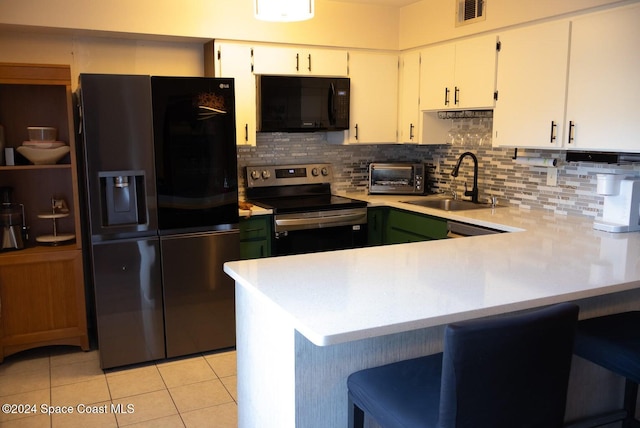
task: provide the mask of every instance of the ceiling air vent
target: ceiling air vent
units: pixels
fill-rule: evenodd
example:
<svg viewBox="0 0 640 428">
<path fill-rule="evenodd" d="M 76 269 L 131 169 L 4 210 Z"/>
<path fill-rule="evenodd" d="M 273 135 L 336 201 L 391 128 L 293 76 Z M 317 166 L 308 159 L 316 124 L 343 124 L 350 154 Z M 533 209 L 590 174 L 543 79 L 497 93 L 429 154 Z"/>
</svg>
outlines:
<svg viewBox="0 0 640 428">
<path fill-rule="evenodd" d="M 486 4 L 486 0 L 457 0 L 457 13 L 456 26 L 463 25 L 485 20 Z"/>
</svg>

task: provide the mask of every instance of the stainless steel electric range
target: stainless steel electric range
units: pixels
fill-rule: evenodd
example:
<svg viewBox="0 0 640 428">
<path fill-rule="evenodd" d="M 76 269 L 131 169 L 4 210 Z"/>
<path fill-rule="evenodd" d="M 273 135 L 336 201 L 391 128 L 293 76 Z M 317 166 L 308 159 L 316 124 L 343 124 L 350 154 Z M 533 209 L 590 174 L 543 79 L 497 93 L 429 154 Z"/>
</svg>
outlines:
<svg viewBox="0 0 640 428">
<path fill-rule="evenodd" d="M 247 188 L 246 194 L 249 202 L 274 211 L 274 218 L 272 245 L 272 255 L 285 255 L 353 248 L 365 246 L 367 242 L 367 202 L 334 195 L 330 192 L 333 175 L 331 164 L 297 164 L 289 165 L 247 166 L 246 170 Z"/>
</svg>

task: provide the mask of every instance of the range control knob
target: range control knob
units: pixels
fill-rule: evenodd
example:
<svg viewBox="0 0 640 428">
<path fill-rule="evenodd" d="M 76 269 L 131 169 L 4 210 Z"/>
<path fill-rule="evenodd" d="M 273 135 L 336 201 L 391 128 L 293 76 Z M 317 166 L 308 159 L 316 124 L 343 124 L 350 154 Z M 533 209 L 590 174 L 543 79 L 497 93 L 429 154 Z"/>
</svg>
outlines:
<svg viewBox="0 0 640 428">
<path fill-rule="evenodd" d="M 327 167 L 323 167 L 321 170 L 322 175 L 324 176 L 328 176 L 329 172 Z"/>
<path fill-rule="evenodd" d="M 319 175 L 319 171 L 317 167 L 313 167 L 315 168 L 312 168 L 311 172 L 312 176 L 316 177 L 317 176 Z"/>
<path fill-rule="evenodd" d="M 252 170 L 251 173 L 251 178 L 255 180 L 256 180 L 260 178 L 260 172 L 256 170 Z"/>
<path fill-rule="evenodd" d="M 270 171 L 266 170 L 263 170 L 262 173 L 262 178 L 266 180 L 270 178 L 271 176 L 271 175 Z"/>
</svg>

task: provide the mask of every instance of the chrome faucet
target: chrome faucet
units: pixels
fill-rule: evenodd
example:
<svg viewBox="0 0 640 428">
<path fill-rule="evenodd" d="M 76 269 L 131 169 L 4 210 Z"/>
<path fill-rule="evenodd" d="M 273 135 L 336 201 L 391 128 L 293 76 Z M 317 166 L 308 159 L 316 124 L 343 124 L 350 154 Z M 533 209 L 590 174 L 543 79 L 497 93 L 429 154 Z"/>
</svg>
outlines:
<svg viewBox="0 0 640 428">
<path fill-rule="evenodd" d="M 474 162 L 473 183 L 473 187 L 471 191 L 467 191 L 467 186 L 465 181 L 465 189 L 464 196 L 471 196 L 471 201 L 478 204 L 478 162 L 477 158 L 472 152 L 466 152 L 459 156 L 457 163 L 451 173 L 451 176 L 456 177 L 458 176 L 460 166 L 462 161 L 466 156 L 470 156 Z"/>
</svg>

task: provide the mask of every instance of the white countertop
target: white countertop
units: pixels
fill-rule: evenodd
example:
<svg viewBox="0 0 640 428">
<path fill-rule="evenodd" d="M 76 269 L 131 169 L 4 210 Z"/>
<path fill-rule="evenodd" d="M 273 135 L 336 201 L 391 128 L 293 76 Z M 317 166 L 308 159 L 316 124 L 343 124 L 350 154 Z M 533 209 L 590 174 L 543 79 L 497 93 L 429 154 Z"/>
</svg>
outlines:
<svg viewBox="0 0 640 428">
<path fill-rule="evenodd" d="M 225 272 L 266 304 L 275 305 L 286 314 L 295 328 L 317 346 L 323 346 L 428 327 L 456 321 L 535 307 L 547 304 L 602 295 L 640 287 L 640 233 L 609 233 L 593 230 L 591 219 L 556 215 L 545 211 L 532 211 L 506 207 L 454 212 L 447 212 L 401 203 L 415 197 L 348 195 L 367 200 L 371 206 L 390 206 L 512 232 L 500 234 L 300 255 L 230 262 L 225 264 Z"/>
</svg>

